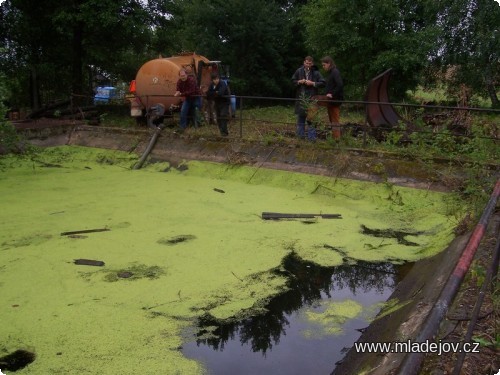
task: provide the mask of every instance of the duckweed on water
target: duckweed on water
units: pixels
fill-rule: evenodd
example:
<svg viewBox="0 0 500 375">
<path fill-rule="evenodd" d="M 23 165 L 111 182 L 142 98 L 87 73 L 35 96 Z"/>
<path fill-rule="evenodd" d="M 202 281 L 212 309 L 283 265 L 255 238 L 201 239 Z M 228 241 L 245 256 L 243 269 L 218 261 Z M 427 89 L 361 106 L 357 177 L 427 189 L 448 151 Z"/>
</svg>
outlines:
<svg viewBox="0 0 500 375">
<path fill-rule="evenodd" d="M 159 278 L 161 276 L 166 273 L 165 270 L 157 266 L 149 266 L 141 264 L 135 264 L 126 268 L 118 270 L 111 270 L 106 272 L 105 280 L 109 282 L 115 282 L 121 280 L 119 279 L 137 280 L 145 278 L 150 280 Z"/>
<path fill-rule="evenodd" d="M 309 338 L 316 337 L 327 334 L 342 334 L 342 327 L 345 322 L 358 316 L 362 311 L 362 305 L 353 300 L 346 300 L 344 301 L 327 301 L 323 303 L 322 312 L 308 311 L 305 313 L 308 320 L 317 323 L 319 327 L 316 331 L 310 330 L 304 331 L 304 337 Z"/>
<path fill-rule="evenodd" d="M 137 372 L 143 374 L 175 373 L 186 374 L 203 373 L 202 365 L 182 356 L 183 331 L 203 315 L 223 320 L 246 316 L 261 311 L 265 302 L 288 289 L 286 274 L 276 274 L 284 258 L 292 252 L 301 259 L 324 266 L 339 265 L 346 261 L 384 262 L 388 260 L 413 261 L 433 255 L 445 248 L 453 237 L 453 220 L 449 216 L 446 194 L 378 184 L 371 184 L 281 171 L 190 161 L 182 171 L 169 167 L 168 163 L 158 163 L 139 170 L 131 170 L 138 157 L 122 152 L 76 147 L 47 148 L 33 160 L 4 157 L 0 159 L 0 195 L 2 199 L 0 245 L 0 286 L 2 293 L 0 336 L 0 351 L 10 353 L 23 348 L 33 348 L 37 359 L 18 374 L 113 374 Z M 342 220 L 316 218 L 313 225 L 303 225 L 301 220 L 261 220 L 262 212 L 342 214 Z M 104 267 L 92 267 L 72 264 L 74 259 L 91 259 L 105 262 Z M 359 307 L 343 304 L 340 315 L 348 319 L 359 314 Z M 74 237 L 59 235 L 64 232 L 87 230 L 96 228 L 110 229 Z M 397 237 L 373 235 L 385 230 L 404 234 L 403 244 Z M 337 310 L 326 308 L 323 318 L 335 316 Z M 373 232 L 363 232 L 363 226 Z"/>
</svg>

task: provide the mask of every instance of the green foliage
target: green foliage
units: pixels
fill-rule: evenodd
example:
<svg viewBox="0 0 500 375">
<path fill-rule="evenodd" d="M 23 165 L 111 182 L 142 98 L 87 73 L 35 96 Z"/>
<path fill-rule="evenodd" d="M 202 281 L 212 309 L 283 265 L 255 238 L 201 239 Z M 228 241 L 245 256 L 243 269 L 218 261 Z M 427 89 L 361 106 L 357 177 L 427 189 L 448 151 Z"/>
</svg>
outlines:
<svg viewBox="0 0 500 375">
<path fill-rule="evenodd" d="M 16 150 L 18 144 L 20 140 L 18 135 L 13 125 L 8 123 L 4 120 L 0 120 L 0 153 L 9 153 Z"/>
<path fill-rule="evenodd" d="M 476 287 L 481 287 L 483 284 L 485 280 L 486 276 L 486 272 L 485 268 L 481 265 L 474 261 L 470 268 L 470 272 L 471 277 L 476 283 Z"/>
<path fill-rule="evenodd" d="M 286 9 L 274 1 L 258 0 L 251 2 L 243 0 L 226 1 L 220 0 L 213 1 L 199 0 L 194 0 L 190 2 L 182 2 L 182 12 L 179 17 L 174 17 L 174 20 L 182 30 L 183 49 L 197 51 L 214 60 L 220 60 L 231 66 L 232 85 L 233 91 L 241 95 L 270 96 L 282 96 L 282 92 L 291 91 L 290 78 L 294 71 L 303 59 L 292 61 L 288 58 L 288 51 L 292 49 L 299 34 L 292 35 L 293 28 L 296 23 L 293 9 Z"/>
<path fill-rule="evenodd" d="M 107 113 L 103 113 L 100 117 L 100 123 L 102 126 L 115 127 L 128 128 L 132 128 L 136 126 L 136 119 L 130 116 L 125 117 L 121 115 L 116 115 Z"/>
<path fill-rule="evenodd" d="M 318 101 L 307 96 L 303 94 L 301 94 L 299 98 L 300 107 L 305 111 L 307 112 L 308 111 L 312 108 L 317 106 Z"/>
<path fill-rule="evenodd" d="M 257 120 L 264 120 L 271 122 L 286 122 L 284 123 L 294 122 L 295 120 L 294 108 L 289 106 L 269 106 L 265 107 L 256 107 L 249 109 L 244 109 L 245 117 Z"/>
<path fill-rule="evenodd" d="M 33 146 L 28 143 L 23 137 L 19 135 L 15 127 L 11 123 L 6 121 L 3 116 L 0 120 L 0 155 L 12 153 L 17 154 L 24 156 L 33 157 L 35 154 L 37 149 Z M 0 115 L 3 113 L 0 109 Z"/>
<path fill-rule="evenodd" d="M 7 101 L 7 93 L 5 76 L 4 75 L 0 73 L 0 124 L 4 122 L 7 109 L 4 103 L 5 102 Z"/>
<path fill-rule="evenodd" d="M 488 120 L 488 116 L 475 115 L 473 119 L 468 136 L 454 134 L 451 130 L 446 129 L 441 129 L 435 133 L 429 129 L 422 127 L 416 132 L 412 133 L 409 138 L 410 142 L 405 149 L 406 153 L 416 152 L 429 157 L 435 157 L 457 159 L 463 160 L 464 162 L 481 164 L 494 163 L 500 159 L 500 150 L 495 139 L 495 132 L 498 127 L 494 119 Z M 394 139 L 398 140 L 399 135 L 388 135 L 384 145 L 390 146 L 395 144 Z M 398 131 L 401 135 L 402 128 Z"/>
<path fill-rule="evenodd" d="M 92 86 L 98 84 L 92 80 L 98 75 L 111 79 L 115 77 L 124 77 L 127 82 L 135 75 L 138 64 L 146 59 L 143 56 L 151 35 L 150 22 L 151 14 L 136 0 L 112 0 L 104 1 L 84 0 L 76 2 L 62 2 L 51 0 L 35 3 L 25 0 L 8 0 L 1 4 L 0 21 L 0 38 L 9 48 L 7 52 L 0 54 L 0 71 L 8 74 L 12 105 L 36 108 L 43 104 L 60 99 L 68 99 L 71 93 L 92 95 Z"/>
<path fill-rule="evenodd" d="M 449 87 L 460 88 L 462 83 L 473 89 L 473 93 L 490 96 L 493 105 L 499 105 L 494 85 L 500 75 L 498 25 L 500 21 L 500 7 L 492 0 L 355 0 L 296 0 L 292 1 L 196 0 L 185 1 L 81 0 L 75 2 L 15 0 L 5 0 L 0 6 L 0 70 L 7 74 L 11 105 L 36 107 L 58 99 L 67 99 L 70 93 L 83 93 L 89 96 L 98 76 L 107 81 L 130 81 L 144 62 L 161 54 L 167 56 L 183 51 L 194 51 L 231 66 L 231 81 L 234 92 L 241 95 L 292 97 L 294 92 L 289 78 L 307 55 L 314 55 L 317 60 L 324 55 L 331 55 L 339 66 L 346 84 L 346 99 L 358 100 L 363 98 L 369 80 L 388 68 L 393 68 L 394 74 L 391 83 L 391 99 L 396 102 L 421 82 L 432 83 L 440 77 L 435 66 L 443 67 L 450 76 L 445 80 Z"/>
<path fill-rule="evenodd" d="M 500 332 L 498 332 L 498 325 L 494 328 L 496 328 L 492 335 L 484 334 L 480 336 L 476 335 L 472 336 L 472 340 L 478 343 L 484 347 L 489 347 L 495 350 L 500 350 Z M 497 315 L 500 307 L 500 287 L 498 281 L 498 275 L 491 281 L 492 285 L 492 293 L 491 295 L 493 307 L 493 313 Z M 481 276 L 484 279 L 483 273 L 484 275 L 485 270 L 483 269 L 481 272 Z"/>
<path fill-rule="evenodd" d="M 419 79 L 419 74 L 426 65 L 427 57 L 435 47 L 437 32 L 432 14 L 434 9 L 432 1 L 380 0 L 371 1 L 367 0 L 314 0 L 304 7 L 304 22 L 307 32 L 307 42 L 316 54 L 331 55 L 335 60 L 347 82 L 346 88 L 347 96 L 358 98 L 362 96 L 369 80 L 389 68 L 393 68 L 397 78 L 393 80 L 394 98 L 402 98 L 406 90 L 416 87 Z"/>
<path fill-rule="evenodd" d="M 6 101 L 7 90 L 6 90 L 4 77 L 0 73 L 0 155 L 5 153 L 9 153 L 15 151 L 18 147 L 20 140 L 15 128 L 11 123 L 7 122 L 5 118 L 7 109 L 4 104 L 5 99 Z"/>
<path fill-rule="evenodd" d="M 473 341 L 478 343 L 482 346 L 486 347 L 490 347 L 490 346 L 496 349 L 500 348 L 500 334 L 497 334 L 495 338 L 486 338 L 479 336 L 473 336 L 472 339 Z"/>
<path fill-rule="evenodd" d="M 473 89 L 476 93 L 490 97 L 492 107 L 500 105 L 495 88 L 495 84 L 500 76 L 500 42 L 498 25 L 500 24 L 500 6 L 493 0 L 459 0 L 449 1 L 441 0 L 436 3 L 440 3 L 439 24 L 443 30 L 440 39 L 440 53 L 434 57 L 434 61 L 442 68 L 450 91 L 459 88 L 462 84 Z"/>
</svg>

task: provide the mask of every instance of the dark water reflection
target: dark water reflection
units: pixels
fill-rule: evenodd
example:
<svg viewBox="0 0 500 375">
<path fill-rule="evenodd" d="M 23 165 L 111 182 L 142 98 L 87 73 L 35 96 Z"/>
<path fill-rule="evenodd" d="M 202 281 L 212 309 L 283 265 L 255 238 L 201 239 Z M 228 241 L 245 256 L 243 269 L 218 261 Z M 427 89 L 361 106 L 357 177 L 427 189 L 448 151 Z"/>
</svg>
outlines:
<svg viewBox="0 0 500 375">
<path fill-rule="evenodd" d="M 397 284 L 412 265 L 396 266 L 390 263 L 373 263 L 359 262 L 355 265 L 333 267 L 327 268 L 300 261 L 292 255 L 286 258 L 283 265 L 289 280 L 290 290 L 270 301 L 266 308 L 268 313 L 238 322 L 222 325 L 215 321 L 207 318 L 200 320 L 198 336 L 195 341 L 184 345 L 183 352 L 186 357 L 195 359 L 204 363 L 210 374 L 329 374 L 335 367 L 335 363 L 343 358 L 346 351 L 360 335 L 360 330 L 370 324 L 362 318 L 351 319 L 343 325 L 341 335 L 322 335 L 313 339 L 304 337 L 303 332 L 311 328 L 311 324 L 299 313 L 305 309 L 320 311 L 320 302 L 331 299 L 338 301 L 349 299 L 355 300 L 365 308 L 387 300 Z M 205 327 L 215 327 L 216 329 L 207 339 Z"/>
</svg>

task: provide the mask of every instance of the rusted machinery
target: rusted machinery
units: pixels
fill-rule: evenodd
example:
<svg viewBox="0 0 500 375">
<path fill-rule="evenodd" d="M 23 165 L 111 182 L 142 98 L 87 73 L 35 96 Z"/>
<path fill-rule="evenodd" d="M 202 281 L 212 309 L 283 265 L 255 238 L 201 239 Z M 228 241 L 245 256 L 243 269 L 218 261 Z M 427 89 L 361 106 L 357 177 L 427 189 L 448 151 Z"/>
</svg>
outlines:
<svg viewBox="0 0 500 375">
<path fill-rule="evenodd" d="M 139 122 L 147 122 L 151 125 L 152 121 L 160 121 L 163 117 L 172 115 L 174 112 L 178 111 L 182 101 L 181 97 L 174 97 L 180 69 L 185 68 L 190 68 L 197 79 L 199 85 L 203 92 L 207 89 L 211 81 L 210 76 L 212 71 L 218 71 L 221 67 L 219 61 L 210 61 L 206 57 L 192 53 L 188 53 L 166 58 L 160 58 L 148 61 L 138 70 L 135 80 L 131 82 L 130 89 L 131 94 L 129 98 L 131 105 L 131 116 L 135 117 Z"/>
<path fill-rule="evenodd" d="M 410 131 L 414 127 L 411 123 L 401 117 L 390 103 L 388 92 L 388 85 L 392 70 L 393 69 L 389 69 L 372 79 L 369 83 L 365 97 L 366 121 L 370 126 L 375 136 L 378 138 L 382 136 L 384 130 L 389 130 L 395 127 L 400 123 L 406 125 L 407 130 Z"/>
</svg>

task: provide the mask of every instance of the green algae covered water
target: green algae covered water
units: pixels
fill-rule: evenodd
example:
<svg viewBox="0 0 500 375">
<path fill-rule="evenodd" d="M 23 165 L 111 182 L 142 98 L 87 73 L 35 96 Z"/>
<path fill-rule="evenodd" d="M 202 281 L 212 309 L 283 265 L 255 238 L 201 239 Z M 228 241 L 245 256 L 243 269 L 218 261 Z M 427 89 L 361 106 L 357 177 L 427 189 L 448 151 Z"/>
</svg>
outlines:
<svg viewBox="0 0 500 375">
<path fill-rule="evenodd" d="M 1 293 L 0 356 L 22 349 L 36 353 L 35 361 L 16 372 L 22 374 L 203 374 L 205 370 L 202 364 L 183 355 L 181 349 L 188 338 L 185 333 L 196 330 L 196 321 L 203 317 L 223 322 L 236 321 L 260 314 L 272 298 L 287 292 L 289 285 L 286 272 L 282 272 L 284 259 L 290 256 L 325 267 L 366 262 L 411 262 L 437 254 L 451 241 L 456 220 L 450 207 L 456 207 L 453 197 L 442 193 L 279 171 L 192 161 L 176 169 L 165 163 L 152 164 L 140 170 L 131 170 L 137 157 L 123 152 L 77 147 L 47 148 L 33 158 L 1 157 L 0 162 L 0 287 Z M 341 329 L 337 325 L 361 314 L 365 307 L 353 301 L 340 300 L 317 311 L 304 312 L 305 319 L 324 326 L 323 335 L 334 335 Z M 291 220 L 262 220 L 262 212 L 330 214 L 340 214 L 342 219 L 315 218 Z M 74 264 L 77 259 L 91 260 L 103 266 Z"/>
</svg>

